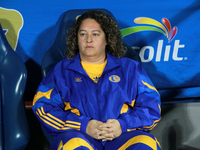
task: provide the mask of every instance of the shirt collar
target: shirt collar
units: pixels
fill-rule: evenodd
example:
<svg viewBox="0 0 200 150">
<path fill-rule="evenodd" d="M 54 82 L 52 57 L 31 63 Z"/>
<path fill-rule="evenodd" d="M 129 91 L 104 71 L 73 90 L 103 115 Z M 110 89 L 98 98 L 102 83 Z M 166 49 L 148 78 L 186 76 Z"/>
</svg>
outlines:
<svg viewBox="0 0 200 150">
<path fill-rule="evenodd" d="M 86 73 L 81 64 L 80 58 L 80 54 L 79 53 L 71 60 L 69 61 L 71 61 L 67 68 L 68 69 L 73 70 L 80 73 L 85 74 L 86 74 Z M 107 59 L 107 63 L 105 68 L 104 71 L 105 72 L 117 67 L 121 65 L 117 62 L 118 57 L 117 59 L 115 56 L 114 56 L 108 53 L 106 53 Z"/>
</svg>

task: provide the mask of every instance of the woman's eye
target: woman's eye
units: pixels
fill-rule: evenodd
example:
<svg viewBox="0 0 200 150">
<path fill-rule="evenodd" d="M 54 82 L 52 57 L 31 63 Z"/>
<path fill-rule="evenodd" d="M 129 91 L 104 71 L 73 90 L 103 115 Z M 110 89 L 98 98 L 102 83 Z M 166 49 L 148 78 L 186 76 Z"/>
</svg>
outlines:
<svg viewBox="0 0 200 150">
<path fill-rule="evenodd" d="M 81 33 L 80 36 L 85 36 L 86 34 L 85 33 Z"/>
<path fill-rule="evenodd" d="M 95 36 L 99 36 L 99 34 L 94 33 L 93 35 Z"/>
</svg>

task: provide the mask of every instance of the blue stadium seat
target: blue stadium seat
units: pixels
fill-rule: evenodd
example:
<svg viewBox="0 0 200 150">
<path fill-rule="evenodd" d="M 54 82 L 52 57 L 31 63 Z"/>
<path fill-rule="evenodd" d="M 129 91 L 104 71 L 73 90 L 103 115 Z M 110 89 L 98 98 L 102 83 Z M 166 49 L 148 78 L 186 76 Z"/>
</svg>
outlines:
<svg viewBox="0 0 200 150">
<path fill-rule="evenodd" d="M 26 118 L 25 111 L 24 103 L 22 97 L 25 89 L 27 76 L 27 71 L 25 66 L 23 62 L 17 54 L 16 54 L 7 41 L 2 28 L 0 24 L 0 149 L 5 150 L 20 150 L 24 149 L 29 139 L 29 130 Z"/>
</svg>

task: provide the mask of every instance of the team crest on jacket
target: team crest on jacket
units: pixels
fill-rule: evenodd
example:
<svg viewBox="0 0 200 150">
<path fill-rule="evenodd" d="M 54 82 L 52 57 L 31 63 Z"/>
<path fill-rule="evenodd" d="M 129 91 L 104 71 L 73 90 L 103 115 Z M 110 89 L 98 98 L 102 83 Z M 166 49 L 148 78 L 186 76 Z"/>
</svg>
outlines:
<svg viewBox="0 0 200 150">
<path fill-rule="evenodd" d="M 82 79 L 78 77 L 76 79 L 75 77 L 75 82 L 82 82 Z"/>
<path fill-rule="evenodd" d="M 113 82 L 119 82 L 120 81 L 120 77 L 116 75 L 111 75 L 109 78 L 110 81 Z"/>
</svg>

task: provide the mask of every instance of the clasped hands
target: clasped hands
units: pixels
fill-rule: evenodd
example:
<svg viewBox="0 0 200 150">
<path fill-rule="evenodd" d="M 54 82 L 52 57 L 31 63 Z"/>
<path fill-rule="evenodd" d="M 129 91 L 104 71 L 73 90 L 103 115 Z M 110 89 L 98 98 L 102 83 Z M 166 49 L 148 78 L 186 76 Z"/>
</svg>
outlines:
<svg viewBox="0 0 200 150">
<path fill-rule="evenodd" d="M 122 134 L 122 131 L 121 126 L 118 120 L 114 119 L 108 119 L 106 123 L 104 123 L 100 121 L 94 120 L 90 120 L 87 125 L 86 132 L 89 135 L 95 139 L 105 141 L 110 141 L 118 137 Z"/>
</svg>

